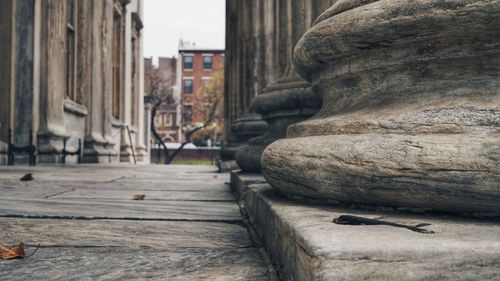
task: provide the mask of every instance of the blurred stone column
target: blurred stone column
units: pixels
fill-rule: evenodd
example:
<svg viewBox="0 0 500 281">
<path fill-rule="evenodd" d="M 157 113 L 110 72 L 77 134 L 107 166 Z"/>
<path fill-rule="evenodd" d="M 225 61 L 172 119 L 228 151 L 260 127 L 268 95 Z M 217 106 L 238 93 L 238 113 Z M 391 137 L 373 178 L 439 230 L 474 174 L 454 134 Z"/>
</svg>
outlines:
<svg viewBox="0 0 500 281">
<path fill-rule="evenodd" d="M 136 82 L 138 87 L 137 92 L 132 94 L 136 95 L 136 100 L 138 104 L 137 112 L 138 132 L 136 136 L 136 145 L 138 160 L 144 163 L 149 163 L 149 155 L 150 151 L 148 148 L 149 145 L 144 142 L 146 132 L 150 133 L 150 126 L 145 127 L 146 122 L 145 118 L 145 114 L 144 95 L 144 62 L 143 58 L 144 44 L 144 38 L 141 27 L 138 31 L 139 35 L 138 50 L 137 49 L 138 54 L 132 59 L 135 59 L 139 69 Z M 143 15 L 144 11 L 143 7 L 144 3 L 142 0 L 137 0 L 138 9 L 137 14 L 142 24 Z"/>
<path fill-rule="evenodd" d="M 94 0 L 92 1 L 87 1 L 89 11 L 88 21 L 91 26 L 89 30 L 91 46 L 89 50 L 89 59 L 92 63 L 89 70 L 90 78 L 91 82 L 90 91 L 88 95 L 88 102 L 89 114 L 87 118 L 86 133 L 84 145 L 84 162 L 93 163 L 104 163 L 109 162 L 108 151 L 105 147 L 106 141 L 103 134 L 104 130 L 102 111 L 105 107 L 103 102 L 105 93 L 103 85 L 104 75 L 103 63 L 98 63 L 103 61 L 103 40 L 104 20 L 104 3 L 99 1 Z M 111 92 L 107 94 L 111 97 Z M 110 111 L 109 107 L 107 110 Z"/>
<path fill-rule="evenodd" d="M 312 119 L 289 127 L 287 138 L 275 142 L 266 149 L 262 157 L 263 173 L 269 183 L 287 196 L 319 199 L 325 202 L 426 209 L 483 214 L 500 214 L 500 39 L 498 35 L 500 8 L 497 0 L 478 1 L 452 0 L 402 1 L 385 0 L 377 1 L 353 1 L 341 0 L 318 19 L 317 24 L 307 31 L 295 48 L 295 63 L 300 74 L 314 85 L 314 91 L 323 98 L 322 110 Z"/>
<path fill-rule="evenodd" d="M 8 129 L 10 126 L 10 114 L 11 92 L 11 68 L 12 22 L 12 0 L 7 0 L 5 1 L 0 1 L 0 42 L 2 42 L 0 45 L 0 100 L 3 100 L 0 104 L 0 153 L 7 153 L 8 133 Z M 7 162 L 5 154 L 0 154 L 0 164 L 4 164 Z"/>
<path fill-rule="evenodd" d="M 42 78 L 40 84 L 40 125 L 38 133 L 38 150 L 40 154 L 40 161 L 45 162 L 58 162 L 59 158 L 57 154 L 62 150 L 63 140 L 68 134 L 64 126 L 64 109 L 63 105 L 66 94 L 66 83 L 61 81 L 66 81 L 66 52 L 60 50 L 66 50 L 66 26 L 67 22 L 66 13 L 66 5 L 65 1 L 58 0 L 41 2 L 41 40 L 40 71 Z"/>
<path fill-rule="evenodd" d="M 261 34 L 259 28 L 263 0 L 244 1 L 234 0 L 226 0 L 226 43 L 225 66 L 225 130 L 226 140 L 221 153 L 222 160 L 234 160 L 236 151 L 250 139 L 265 132 L 267 125 L 258 114 L 249 114 L 248 109 L 252 101 L 261 90 L 263 78 L 263 49 L 258 40 Z"/>
<path fill-rule="evenodd" d="M 243 171 L 260 173 L 261 169 L 261 154 L 267 146 L 276 140 L 286 136 L 286 129 L 289 125 L 306 119 L 314 115 L 319 109 L 321 105 L 321 99 L 312 93 L 310 84 L 299 77 L 294 68 L 292 58 L 293 50 L 295 45 L 303 34 L 311 25 L 314 19 L 323 11 L 330 7 L 334 0 L 326 0 L 310 1 L 304 0 L 277 0 L 273 1 L 264 1 L 262 13 L 263 17 L 260 22 L 264 23 L 261 29 L 262 35 L 259 41 L 263 42 L 262 52 L 265 81 L 262 93 L 256 97 L 250 109 L 253 112 L 260 113 L 270 127 L 264 135 L 251 139 L 248 144 L 239 150 L 236 155 L 237 162 Z"/>
</svg>

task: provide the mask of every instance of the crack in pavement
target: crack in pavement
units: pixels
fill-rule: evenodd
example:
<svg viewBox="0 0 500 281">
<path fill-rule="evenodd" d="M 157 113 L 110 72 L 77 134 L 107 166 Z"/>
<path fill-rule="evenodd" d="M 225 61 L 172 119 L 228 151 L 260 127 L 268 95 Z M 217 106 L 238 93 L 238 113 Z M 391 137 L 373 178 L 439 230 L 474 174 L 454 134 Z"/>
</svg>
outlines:
<svg viewBox="0 0 500 281">
<path fill-rule="evenodd" d="M 199 202 L 216 203 L 233 202 L 237 202 L 237 199 L 215 200 L 206 199 L 208 200 L 198 199 L 146 199 L 142 200 L 132 200 L 135 201 L 140 201 L 144 202 L 151 201 L 160 202 L 164 201 L 169 202 Z M 103 200 L 107 201 L 111 200 L 116 201 L 131 201 L 132 199 L 113 198 L 99 197 L 100 198 L 92 197 L 61 197 L 63 198 L 58 198 L 56 199 L 81 200 L 91 200 L 96 201 Z M 67 192 L 63 192 L 61 193 L 65 193 Z M 58 195 L 60 194 L 55 194 Z"/>
<path fill-rule="evenodd" d="M 72 189 L 64 191 L 49 195 L 44 197 L 44 199 L 46 199 L 56 196 L 70 192 L 75 191 L 76 191 L 76 188 L 72 188 Z"/>
<path fill-rule="evenodd" d="M 105 182 L 109 183 L 112 183 L 122 179 L 126 178 L 126 176 L 119 176 L 121 177 L 117 177 L 112 179 L 108 181 Z"/>
</svg>

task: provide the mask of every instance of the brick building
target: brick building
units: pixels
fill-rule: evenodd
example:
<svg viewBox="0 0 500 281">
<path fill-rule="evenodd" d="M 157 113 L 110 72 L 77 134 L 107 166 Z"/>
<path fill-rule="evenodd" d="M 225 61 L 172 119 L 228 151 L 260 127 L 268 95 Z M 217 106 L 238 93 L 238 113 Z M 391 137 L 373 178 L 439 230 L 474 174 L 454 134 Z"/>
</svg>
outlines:
<svg viewBox="0 0 500 281">
<path fill-rule="evenodd" d="M 168 94 L 173 96 L 173 99 L 163 104 L 157 111 L 154 121 L 155 127 L 157 131 L 162 137 L 163 141 L 168 142 L 180 142 L 181 128 L 180 124 L 181 122 L 181 108 L 179 96 L 176 96 L 175 86 L 177 74 L 177 60 L 175 57 L 169 58 L 163 57 L 159 57 L 158 62 L 158 68 L 157 66 L 162 83 L 162 88 L 165 89 Z"/>
<path fill-rule="evenodd" d="M 194 44 L 181 40 L 179 44 L 179 53 L 177 63 L 177 95 L 180 96 L 182 115 L 182 127 L 199 124 L 204 122 L 206 118 L 197 108 L 199 101 L 194 96 L 203 86 L 208 84 L 212 78 L 213 73 L 223 67 L 224 63 L 224 49 L 216 49 L 199 47 Z"/>
</svg>

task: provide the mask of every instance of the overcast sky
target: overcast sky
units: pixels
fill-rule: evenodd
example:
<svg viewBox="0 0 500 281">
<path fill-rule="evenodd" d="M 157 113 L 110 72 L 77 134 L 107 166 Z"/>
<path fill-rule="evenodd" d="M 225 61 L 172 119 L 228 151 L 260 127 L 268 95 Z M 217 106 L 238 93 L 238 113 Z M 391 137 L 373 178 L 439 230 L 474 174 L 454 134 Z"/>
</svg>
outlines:
<svg viewBox="0 0 500 281">
<path fill-rule="evenodd" d="M 197 46 L 223 49 L 225 45 L 225 0 L 144 0 L 144 57 L 152 57 L 165 56 L 170 57 L 177 54 L 178 42 L 182 37 L 185 41 L 196 42 Z"/>
</svg>

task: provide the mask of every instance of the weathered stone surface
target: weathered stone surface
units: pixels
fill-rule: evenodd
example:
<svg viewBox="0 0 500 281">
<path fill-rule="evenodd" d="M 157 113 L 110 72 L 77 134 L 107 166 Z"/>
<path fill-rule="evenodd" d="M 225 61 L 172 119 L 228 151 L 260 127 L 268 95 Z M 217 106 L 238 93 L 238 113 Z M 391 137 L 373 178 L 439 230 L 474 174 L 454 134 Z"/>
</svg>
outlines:
<svg viewBox="0 0 500 281">
<path fill-rule="evenodd" d="M 252 243 L 247 235 L 247 231 L 243 226 L 236 224 L 205 222 L 144 221 L 102 220 L 92 220 L 83 222 L 78 220 L 1 218 L 0 223 L 0 228 L 3 232 L 1 244 L 15 244 L 23 241 L 31 246 L 41 242 L 43 247 L 73 247 L 77 245 L 81 247 L 120 247 L 139 248 L 143 247 L 154 248 L 166 248 L 171 247 L 186 248 L 190 247 L 223 248 L 242 248 L 251 247 Z"/>
<path fill-rule="evenodd" d="M 232 248 L 224 249 L 198 248 L 175 248 L 155 250 L 149 248 L 143 249 L 130 249 L 122 247 L 53 247 L 39 249 L 35 258 L 2 262 L 0 268 L 3 274 L 8 274 L 10 280 L 25 280 L 29 279 L 46 280 L 64 280 L 68 279 L 87 280 L 123 280 L 132 279 L 139 280 L 143 279 L 154 280 L 218 280 L 222 281 L 239 280 L 243 281 L 248 280 L 264 281 L 268 279 L 267 273 L 260 260 L 256 250 Z M 35 248 L 29 247 L 30 252 Z"/>
<path fill-rule="evenodd" d="M 48 199 L 19 199 L 4 195 L 0 200 L 0 216 L 12 217 L 55 218 L 64 218 L 69 219 L 73 218 L 86 219 L 130 219 L 165 220 L 189 220 L 220 221 L 237 222 L 241 220 L 238 206 L 232 202 L 211 202 L 189 201 L 145 201 L 98 199 L 54 199 L 53 197 Z M 133 193 L 129 195 L 132 197 Z"/>
<path fill-rule="evenodd" d="M 315 26 L 306 32 L 295 48 L 295 64 L 300 74 L 313 83 L 315 92 L 323 98 L 322 110 L 312 119 L 289 127 L 287 138 L 270 145 L 262 157 L 264 175 L 271 185 L 288 195 L 351 203 L 427 208 L 444 211 L 493 213 L 500 214 L 500 99 L 499 61 L 500 41 L 495 31 L 500 27 L 500 9 L 496 1 L 444 1 L 425 0 L 413 1 L 384 0 L 380 1 L 340 1 L 319 18 Z"/>
<path fill-rule="evenodd" d="M 256 174 L 246 173 L 239 171 L 231 171 L 230 185 L 232 189 L 240 200 L 244 198 L 248 189 L 249 185 L 266 183 L 265 178 L 260 174 Z"/>
<path fill-rule="evenodd" d="M 68 165 L 70 166 L 0 167 L 0 243 L 12 245 L 23 241 L 27 246 L 27 252 L 31 253 L 37 245 L 41 245 L 36 254 L 23 260 L 0 261 L 1 279 L 16 280 L 126 280 L 130 279 L 179 280 L 271 280 L 268 268 L 247 232 L 234 197 L 229 197 L 228 174 L 214 174 L 214 168 L 181 166 L 142 166 Z M 32 172 L 35 179 L 29 182 L 22 182 L 18 179 L 27 172 Z M 129 200 L 136 193 L 146 194 L 146 201 Z"/>
<path fill-rule="evenodd" d="M 419 216 L 406 214 L 373 212 L 321 206 L 299 203 L 284 198 L 267 184 L 249 186 L 244 202 L 245 209 L 254 227 L 264 241 L 273 262 L 283 280 L 409 280 L 497 280 L 500 275 L 500 223 L 477 220 L 467 220 L 451 216 Z M 383 220 L 405 224 L 431 223 L 426 228 L 435 232 L 434 234 L 420 234 L 406 229 L 387 226 L 360 226 L 338 225 L 331 222 L 334 218 L 345 214 L 374 218 L 383 216 Z"/>
</svg>

